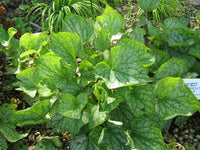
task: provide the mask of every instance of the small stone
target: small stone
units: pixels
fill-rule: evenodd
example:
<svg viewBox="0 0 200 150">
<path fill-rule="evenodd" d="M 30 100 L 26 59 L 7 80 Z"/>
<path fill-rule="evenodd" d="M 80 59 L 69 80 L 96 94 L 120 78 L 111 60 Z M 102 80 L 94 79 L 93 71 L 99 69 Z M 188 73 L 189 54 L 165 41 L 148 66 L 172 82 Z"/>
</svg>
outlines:
<svg viewBox="0 0 200 150">
<path fill-rule="evenodd" d="M 199 144 L 195 142 L 193 145 L 195 147 L 199 146 L 197 145 Z"/>
<path fill-rule="evenodd" d="M 178 135 L 176 134 L 174 134 L 174 137 L 178 139 Z"/>
<path fill-rule="evenodd" d="M 192 140 L 195 142 L 197 142 L 199 140 L 195 138 L 195 139 Z"/>
<path fill-rule="evenodd" d="M 196 131 L 194 129 L 190 129 L 190 133 L 195 133 Z"/>
<path fill-rule="evenodd" d="M 182 141 L 183 139 L 183 137 L 179 137 L 179 141 Z"/>
<path fill-rule="evenodd" d="M 191 136 L 190 134 L 189 139 L 191 139 L 192 141 L 193 137 L 192 134 Z"/>
<path fill-rule="evenodd" d="M 189 138 L 189 135 L 184 135 L 184 138 L 187 139 Z"/>
<path fill-rule="evenodd" d="M 196 135 L 196 138 L 199 139 L 200 139 L 200 135 Z"/>
<path fill-rule="evenodd" d="M 173 131 L 173 133 L 178 133 L 179 129 L 177 128 L 176 127 Z"/>
<path fill-rule="evenodd" d="M 190 133 L 189 132 L 188 128 L 187 130 L 184 130 L 185 135 L 186 134 Z"/>
</svg>

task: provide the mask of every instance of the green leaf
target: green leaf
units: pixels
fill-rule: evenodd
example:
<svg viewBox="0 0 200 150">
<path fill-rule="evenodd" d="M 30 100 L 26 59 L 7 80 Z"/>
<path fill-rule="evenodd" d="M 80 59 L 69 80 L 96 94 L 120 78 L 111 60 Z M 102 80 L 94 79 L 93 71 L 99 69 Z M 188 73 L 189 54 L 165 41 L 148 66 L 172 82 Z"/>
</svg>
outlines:
<svg viewBox="0 0 200 150">
<path fill-rule="evenodd" d="M 79 69 L 81 74 L 81 77 L 80 77 L 83 81 L 83 77 L 87 82 L 86 84 L 88 84 L 88 82 L 93 81 L 95 81 L 95 76 L 93 72 L 94 72 L 94 69 L 93 64 L 86 60 L 82 60 L 84 61 L 81 61 Z"/>
<path fill-rule="evenodd" d="M 99 150 L 95 145 L 90 142 L 89 137 L 84 134 L 76 136 L 75 136 L 70 143 L 70 149 L 73 150 Z"/>
<path fill-rule="evenodd" d="M 121 102 L 125 100 L 125 96 L 124 95 L 127 90 L 129 90 L 125 87 L 119 88 L 114 92 L 111 92 L 113 91 L 109 89 L 104 85 L 98 85 L 100 86 L 96 87 L 95 94 L 96 98 L 100 101 L 100 106 L 101 106 L 100 108 L 104 111 L 110 112 L 111 111 L 117 107 Z"/>
<path fill-rule="evenodd" d="M 77 119 L 67 118 L 67 125 L 69 128 L 70 134 L 74 136 L 78 134 L 81 128 L 82 127 L 88 123 L 89 122 L 89 118 L 88 113 L 84 111 L 82 114 L 82 115 L 80 119 Z"/>
<path fill-rule="evenodd" d="M 118 107 L 114 109 L 111 113 L 111 119 L 113 120 L 120 121 L 122 122 L 124 127 L 129 129 L 132 121 L 135 117 L 132 112 L 129 106 L 126 101 L 122 101 L 124 102 L 120 103 Z"/>
<path fill-rule="evenodd" d="M 45 33 L 36 34 L 28 33 L 24 33 L 26 34 L 22 35 L 22 37 L 21 37 L 19 42 L 20 46 L 21 47 L 27 50 L 33 50 L 37 51 L 40 50 L 41 47 L 44 42 L 48 39 L 48 35 Z"/>
<path fill-rule="evenodd" d="M 160 30 L 159 28 L 155 27 L 151 27 L 149 28 L 148 29 L 148 33 L 150 36 L 151 37 L 155 37 L 159 35 L 161 31 Z"/>
<path fill-rule="evenodd" d="M 55 85 L 51 79 L 47 77 L 43 78 L 43 79 L 39 81 L 38 86 L 38 94 L 42 97 L 47 97 L 53 95 L 55 92 L 56 94 L 57 89 Z"/>
<path fill-rule="evenodd" d="M 27 56 L 31 55 L 29 54 L 34 54 L 38 52 L 34 50 L 29 50 L 27 51 L 26 51 L 20 55 L 21 58 Z"/>
<path fill-rule="evenodd" d="M 37 68 L 39 76 L 42 78 L 46 77 L 47 76 L 52 79 L 52 80 L 57 87 L 61 89 L 65 88 L 65 87 L 69 81 L 71 81 L 72 78 L 74 73 L 70 67 L 64 64 L 64 63 L 60 57 L 56 56 L 56 54 L 52 53 L 49 52 L 39 57 L 36 61 Z"/>
<path fill-rule="evenodd" d="M 144 118 L 149 120 L 155 127 L 160 129 L 162 132 L 165 127 L 166 127 L 167 121 L 160 118 L 157 114 L 153 115 L 147 115 L 149 114 L 143 116 Z"/>
<path fill-rule="evenodd" d="M 99 139 L 98 143 L 101 147 L 102 144 L 104 148 L 105 146 L 105 150 L 106 149 L 112 150 L 110 149 L 117 150 L 126 150 L 131 148 L 129 147 L 131 146 L 127 145 L 128 141 L 127 139 L 128 139 L 126 134 L 124 130 L 120 127 L 122 126 L 118 126 L 114 124 L 109 123 L 107 127 L 103 129 Z"/>
<path fill-rule="evenodd" d="M 82 17 L 74 14 L 71 14 L 67 15 L 64 19 L 63 23 L 63 27 L 62 31 L 67 32 L 73 33 L 79 35 L 81 39 L 82 42 L 85 43 L 89 42 L 90 41 L 94 38 L 94 31 L 93 22 L 90 20 L 89 19 L 87 20 L 83 17 Z"/>
<path fill-rule="evenodd" d="M 35 104 L 31 107 L 26 109 L 15 112 L 14 116 L 13 117 L 19 127 L 20 126 L 32 124 L 38 124 L 43 123 L 47 121 L 46 116 L 48 112 L 49 114 L 50 109 L 50 105 L 51 105 L 49 100 L 45 100 L 47 101 L 43 101 Z"/>
<path fill-rule="evenodd" d="M 174 18 L 169 18 L 164 20 L 164 25 L 168 28 L 182 28 L 187 29 L 188 28 L 187 25 L 186 25 L 179 20 L 180 19 Z"/>
<path fill-rule="evenodd" d="M 6 44 L 7 42 L 9 37 L 7 32 L 4 30 L 3 25 L 1 27 L 1 23 L 0 25 L 0 36 L 1 34 L 0 39 L 0 44 L 4 45 L 4 46 L 8 45 Z"/>
<path fill-rule="evenodd" d="M 190 54 L 200 59 L 200 45 L 195 47 L 194 47 L 190 49 L 189 54 Z"/>
<path fill-rule="evenodd" d="M 129 35 L 129 37 L 133 40 L 137 41 L 143 44 L 144 44 L 144 40 L 143 36 L 144 36 L 142 29 L 137 25 L 134 29 Z"/>
<path fill-rule="evenodd" d="M 148 55 L 149 50 L 147 47 L 140 43 L 136 41 L 125 39 L 124 40 L 123 39 L 118 47 L 116 47 L 112 48 L 111 53 L 111 57 L 112 65 L 110 66 L 104 62 L 102 62 L 98 63 L 95 67 L 95 71 L 97 75 L 101 77 L 105 82 L 108 88 L 111 89 L 129 85 L 137 84 L 147 82 L 151 82 L 152 80 L 148 75 L 148 69 L 144 67 L 151 65 L 154 61 L 154 57 L 149 54 Z"/>
<path fill-rule="evenodd" d="M 195 40 L 193 36 L 189 31 L 190 30 L 186 30 L 182 28 L 173 28 L 169 29 L 166 29 L 166 32 L 168 36 L 168 42 L 169 46 L 189 46 L 195 43 Z"/>
<path fill-rule="evenodd" d="M 3 123 L 1 124 L 6 123 L 12 122 L 12 118 L 15 112 L 15 110 L 17 107 L 18 106 L 14 104 L 10 104 L 4 103 L 4 104 L 0 106 L 0 123 Z"/>
<path fill-rule="evenodd" d="M 15 144 L 14 142 L 13 149 L 14 150 L 20 150 L 18 149 L 23 150 L 27 150 L 28 149 L 26 145 L 24 144 L 22 140 L 19 141 L 18 140 Z"/>
<path fill-rule="evenodd" d="M 9 122 L 11 123 L 6 123 L 0 124 L 0 130 L 1 132 L 4 136 L 9 142 L 15 142 L 27 136 L 28 136 L 29 133 L 21 133 L 17 132 L 15 128 L 16 128 L 14 123 Z"/>
<path fill-rule="evenodd" d="M 53 132 L 58 133 L 60 133 L 65 132 L 69 130 L 68 126 L 66 125 L 67 123 L 67 118 L 64 116 L 58 113 L 56 113 L 52 118 L 52 119 L 47 122 L 47 126 L 48 128 L 52 128 Z"/>
<path fill-rule="evenodd" d="M 40 149 L 45 150 L 58 150 L 57 146 L 58 147 L 61 147 L 62 145 L 62 143 L 57 139 L 59 138 L 53 137 L 40 137 L 39 140 L 40 140 L 36 145 L 35 150 L 42 150 Z"/>
<path fill-rule="evenodd" d="M 130 134 L 134 144 L 134 147 L 131 148 L 133 148 L 141 150 L 166 150 L 165 146 L 161 132 L 158 128 L 155 128 L 153 124 L 147 119 L 135 119 L 132 125 L 132 129 Z"/>
<path fill-rule="evenodd" d="M 89 127 L 90 129 L 94 128 L 99 125 L 103 123 L 107 120 L 108 116 L 107 113 L 99 110 L 99 105 L 90 105 L 87 109 L 89 116 Z"/>
<path fill-rule="evenodd" d="M 88 101 L 88 94 L 86 93 L 82 93 L 78 95 L 76 99 L 73 95 L 69 94 L 64 95 L 61 99 L 61 102 L 59 106 L 58 112 L 64 116 L 75 119 L 80 119 L 81 115 L 81 112 L 87 103 Z"/>
<path fill-rule="evenodd" d="M 98 142 L 103 129 L 103 127 L 102 126 L 98 126 L 92 130 L 89 135 L 89 140 L 94 144 L 100 149 L 104 149 L 104 145 L 99 145 Z"/>
<path fill-rule="evenodd" d="M 140 7 L 146 11 L 146 12 L 151 11 L 156 8 L 157 8 L 160 2 L 160 0 L 138 0 L 138 3 Z"/>
<path fill-rule="evenodd" d="M 127 96 L 126 94 L 128 104 L 130 107 L 133 113 L 136 117 L 140 117 L 145 114 L 154 114 L 156 111 L 155 98 L 154 100 L 153 94 L 154 90 L 154 86 L 150 84 L 146 84 L 148 85 L 135 86 L 134 85 L 130 91 L 128 91 Z"/>
<path fill-rule="evenodd" d="M 157 101 L 157 112 L 158 116 L 162 119 L 169 119 L 174 118 L 174 117 L 179 115 L 190 116 L 200 108 L 200 103 L 189 88 L 188 87 L 184 81 L 180 78 L 166 77 L 159 81 L 154 94 Z"/>
<path fill-rule="evenodd" d="M 21 81 L 19 82 L 18 83 L 19 88 L 16 89 L 22 91 L 25 93 L 33 98 L 33 96 L 34 98 L 37 92 L 37 81 L 38 83 L 37 78 L 38 80 L 36 73 L 36 69 L 34 66 L 33 68 L 29 68 L 23 71 L 18 74 L 17 75 L 16 77 Z"/>
<path fill-rule="evenodd" d="M 197 18 L 200 22 L 200 10 L 196 15 Z"/>
<path fill-rule="evenodd" d="M 4 104 L 0 106 L 0 133 L 2 133 L 6 139 L 10 142 L 15 142 L 27 136 L 30 133 L 21 133 L 17 132 L 15 128 L 15 124 L 12 119 L 13 119 L 13 116 L 15 112 L 15 110 L 17 106 L 18 105 L 4 103 Z M 5 144 L 4 145 L 5 147 Z"/>
<path fill-rule="evenodd" d="M 50 36 L 50 41 L 49 46 L 50 50 L 56 53 L 68 64 L 70 64 L 75 63 L 75 59 L 78 55 L 78 54 L 81 50 L 81 41 L 79 36 L 75 34 L 66 32 L 58 32 L 60 33 L 52 34 Z"/>
<path fill-rule="evenodd" d="M 106 7 L 102 15 L 97 17 L 96 20 L 97 23 L 103 28 L 111 35 L 113 35 L 117 34 L 124 24 L 125 23 L 125 19 L 115 10 L 108 5 L 106 5 Z"/>
<path fill-rule="evenodd" d="M 94 39 L 93 44 L 94 48 L 98 51 L 104 52 L 105 50 L 109 50 L 111 46 L 109 35 L 106 31 L 105 29 L 100 29 L 102 30 L 98 31 L 97 37 L 98 38 Z"/>
<path fill-rule="evenodd" d="M 164 51 L 160 50 L 152 49 L 151 50 L 150 54 L 154 56 L 155 58 L 155 63 L 150 66 L 149 69 L 153 72 L 157 71 L 158 68 L 164 63 L 170 59 L 170 57 L 168 53 Z"/>
<path fill-rule="evenodd" d="M 156 73 L 155 74 L 155 79 L 158 80 L 159 80 L 165 77 L 182 77 L 186 72 L 187 74 L 188 69 L 189 69 L 186 63 L 183 59 L 174 57 L 172 58 L 168 61 L 162 65 L 160 67 Z"/>
<path fill-rule="evenodd" d="M 0 149 L 3 150 L 7 150 L 8 146 L 5 138 L 1 132 L 0 133 Z"/>
</svg>

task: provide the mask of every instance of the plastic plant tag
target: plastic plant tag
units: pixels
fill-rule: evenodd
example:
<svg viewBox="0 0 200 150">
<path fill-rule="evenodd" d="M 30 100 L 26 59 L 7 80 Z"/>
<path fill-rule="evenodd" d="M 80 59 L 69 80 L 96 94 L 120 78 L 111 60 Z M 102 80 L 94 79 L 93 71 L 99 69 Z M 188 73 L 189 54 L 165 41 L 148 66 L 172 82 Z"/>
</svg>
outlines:
<svg viewBox="0 0 200 150">
<path fill-rule="evenodd" d="M 186 83 L 193 93 L 197 98 L 199 101 L 200 99 L 200 79 L 183 79 L 185 83 Z"/>
</svg>

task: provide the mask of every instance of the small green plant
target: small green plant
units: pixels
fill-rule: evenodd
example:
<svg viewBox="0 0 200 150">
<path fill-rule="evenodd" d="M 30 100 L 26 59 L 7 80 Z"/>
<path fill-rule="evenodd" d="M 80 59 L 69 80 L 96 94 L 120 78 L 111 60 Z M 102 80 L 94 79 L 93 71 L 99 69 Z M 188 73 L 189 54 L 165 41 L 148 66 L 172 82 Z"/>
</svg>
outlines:
<svg viewBox="0 0 200 150">
<path fill-rule="evenodd" d="M 92 2 L 93 1 L 85 0 L 53 0 L 50 4 L 42 3 L 36 3 L 28 12 L 27 18 L 28 17 L 33 16 L 35 17 L 31 17 L 33 21 L 34 20 L 41 20 L 42 22 L 42 29 L 44 30 L 48 30 L 51 32 L 55 31 L 56 32 L 60 31 L 60 29 L 62 29 L 63 22 L 63 18 L 68 14 L 70 13 L 74 13 L 83 16 L 88 17 L 92 17 L 96 15 L 100 12 L 101 12 L 101 8 L 98 4 L 98 1 L 96 0 Z"/>
</svg>

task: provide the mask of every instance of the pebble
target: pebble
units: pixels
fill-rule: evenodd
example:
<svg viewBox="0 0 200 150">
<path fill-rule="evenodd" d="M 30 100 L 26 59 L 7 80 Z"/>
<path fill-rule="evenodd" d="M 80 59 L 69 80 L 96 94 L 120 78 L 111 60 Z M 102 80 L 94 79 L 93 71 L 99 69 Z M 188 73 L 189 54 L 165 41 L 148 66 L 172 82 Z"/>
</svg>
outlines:
<svg viewBox="0 0 200 150">
<path fill-rule="evenodd" d="M 200 140 L 200 135 L 196 135 L 196 138 Z"/>
<path fill-rule="evenodd" d="M 196 131 L 194 129 L 190 129 L 190 133 L 195 133 Z"/>
</svg>

